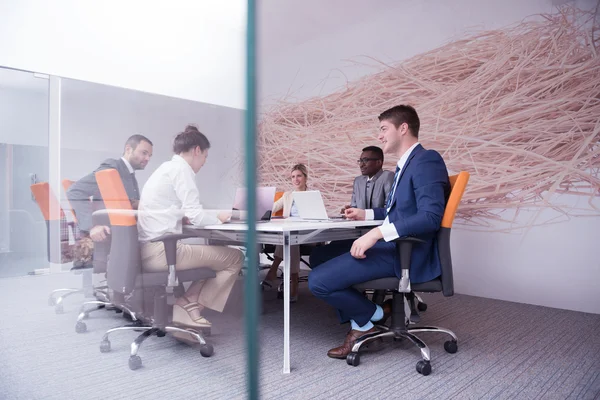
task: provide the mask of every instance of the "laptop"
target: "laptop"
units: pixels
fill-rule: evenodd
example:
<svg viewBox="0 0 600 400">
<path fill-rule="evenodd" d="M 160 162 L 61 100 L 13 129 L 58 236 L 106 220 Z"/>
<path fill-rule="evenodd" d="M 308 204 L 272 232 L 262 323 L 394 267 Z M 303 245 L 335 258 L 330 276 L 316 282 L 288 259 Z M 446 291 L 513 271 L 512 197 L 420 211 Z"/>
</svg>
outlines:
<svg viewBox="0 0 600 400">
<path fill-rule="evenodd" d="M 256 187 L 256 222 L 266 222 L 270 221 L 276 192 L 276 187 Z M 230 220 L 228 223 L 247 223 L 247 188 L 237 188 L 232 208 L 232 215 Z"/>
<path fill-rule="evenodd" d="M 293 197 L 299 216 L 298 220 L 317 221 L 342 221 L 346 219 L 343 216 L 329 217 L 326 210 L 320 191 L 316 190 L 312 191 L 293 192 Z"/>
</svg>

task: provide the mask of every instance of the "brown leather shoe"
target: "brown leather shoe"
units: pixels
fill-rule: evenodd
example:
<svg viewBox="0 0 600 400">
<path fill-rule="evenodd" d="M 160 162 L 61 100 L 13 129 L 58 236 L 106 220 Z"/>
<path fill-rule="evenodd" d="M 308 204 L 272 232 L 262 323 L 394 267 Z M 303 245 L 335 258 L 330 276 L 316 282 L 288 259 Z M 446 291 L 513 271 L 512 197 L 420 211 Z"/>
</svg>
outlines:
<svg viewBox="0 0 600 400">
<path fill-rule="evenodd" d="M 365 335 L 380 332 L 376 327 L 374 327 L 367 331 L 350 330 L 345 339 L 343 344 L 340 346 L 329 350 L 327 354 L 329 357 L 339 359 L 345 359 L 352 350 L 352 348 L 358 339 Z"/>
</svg>

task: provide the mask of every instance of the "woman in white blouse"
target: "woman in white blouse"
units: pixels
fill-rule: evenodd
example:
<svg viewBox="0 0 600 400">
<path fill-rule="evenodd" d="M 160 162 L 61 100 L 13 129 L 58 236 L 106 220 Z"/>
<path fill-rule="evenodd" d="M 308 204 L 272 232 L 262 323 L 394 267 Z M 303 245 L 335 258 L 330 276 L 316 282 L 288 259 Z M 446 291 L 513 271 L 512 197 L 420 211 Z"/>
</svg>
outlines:
<svg viewBox="0 0 600 400">
<path fill-rule="evenodd" d="M 158 272 L 168 270 L 163 242 L 152 242 L 153 239 L 165 234 L 182 232 L 182 219 L 187 223 L 198 226 L 223 223 L 231 217 L 231 211 L 206 210 L 200 203 L 199 191 L 196 185 L 195 177 L 206 161 L 210 145 L 208 139 L 193 126 L 189 126 L 175 138 L 173 146 L 174 156 L 157 168 L 145 184 L 141 196 L 139 207 L 138 229 L 141 246 L 142 267 L 145 272 Z M 192 328 L 211 328 L 211 323 L 202 315 L 206 308 L 222 312 L 244 261 L 244 254 L 239 250 L 223 246 L 179 243 L 177 245 L 177 269 L 182 270 L 207 266 L 216 272 L 216 278 L 193 282 L 183 296 L 179 297 L 173 308 L 173 323 Z"/>
<path fill-rule="evenodd" d="M 283 218 L 299 216 L 293 198 L 293 191 L 306 191 L 308 174 L 306 166 L 302 164 L 295 164 L 291 171 L 291 180 L 294 190 L 285 192 L 281 198 L 274 203 L 273 209 L 273 213 L 283 209 Z M 296 302 L 298 295 L 298 286 L 300 263 L 300 247 L 296 245 L 291 247 L 290 271 L 291 285 L 290 298 L 291 302 Z M 264 289 L 276 288 L 277 272 L 279 266 L 283 259 L 283 246 L 276 246 L 276 250 L 274 254 L 274 260 L 265 278 L 261 283 Z"/>
</svg>

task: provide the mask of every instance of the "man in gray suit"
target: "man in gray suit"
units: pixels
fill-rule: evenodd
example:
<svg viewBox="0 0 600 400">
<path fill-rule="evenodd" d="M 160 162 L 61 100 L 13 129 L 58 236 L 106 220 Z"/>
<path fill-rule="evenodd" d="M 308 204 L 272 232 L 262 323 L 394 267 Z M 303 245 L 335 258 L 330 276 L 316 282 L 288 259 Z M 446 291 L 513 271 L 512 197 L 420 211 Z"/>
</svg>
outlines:
<svg viewBox="0 0 600 400">
<path fill-rule="evenodd" d="M 383 150 L 376 146 L 370 146 L 363 149 L 360 158 L 358 162 L 362 175 L 355 178 L 350 206 L 346 206 L 342 212 L 347 208 L 355 208 L 370 209 L 384 207 L 388 195 L 393 184 L 394 174 L 393 172 L 382 169 L 384 160 Z"/>
<path fill-rule="evenodd" d="M 126 141 L 123 156 L 119 159 L 107 159 L 94 171 L 72 184 L 67 193 L 67 197 L 74 210 L 80 232 L 82 238 L 90 238 L 94 241 L 104 241 L 111 230 L 106 226 L 92 226 L 92 212 L 105 207 L 95 177 L 95 172 L 107 169 L 114 169 L 118 171 L 133 208 L 137 209 L 140 197 L 140 192 L 134 171 L 144 169 L 152 156 L 153 144 L 149 139 L 142 135 L 133 135 Z"/>
<path fill-rule="evenodd" d="M 382 149 L 376 146 L 368 146 L 363 149 L 358 163 L 362 175 L 355 178 L 354 183 L 351 201 L 351 205 L 346 205 L 341 211 L 343 215 L 346 209 L 353 208 L 371 209 L 384 207 L 394 181 L 394 173 L 383 169 L 384 155 Z M 341 241 L 336 241 L 324 246 L 319 246 L 312 250 L 310 257 L 310 267 L 314 268 L 328 260 L 350 251 L 354 240 L 343 240 Z"/>
</svg>

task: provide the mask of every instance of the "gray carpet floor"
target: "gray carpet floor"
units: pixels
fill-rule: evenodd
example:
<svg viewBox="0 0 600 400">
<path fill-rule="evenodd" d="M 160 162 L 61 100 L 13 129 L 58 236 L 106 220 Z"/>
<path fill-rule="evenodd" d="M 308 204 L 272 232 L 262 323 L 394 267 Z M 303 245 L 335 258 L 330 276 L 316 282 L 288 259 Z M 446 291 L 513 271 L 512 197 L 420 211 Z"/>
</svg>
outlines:
<svg viewBox="0 0 600 400">
<path fill-rule="evenodd" d="M 354 399 L 600 399 L 600 315 L 581 313 L 462 295 L 446 298 L 436 295 L 424 296 L 430 308 L 421 316 L 424 324 L 442 326 L 453 330 L 459 336 L 459 351 L 455 354 L 447 354 L 442 347 L 446 337 L 439 334 L 421 334 L 432 350 L 432 374 L 425 377 L 415 372 L 415 364 L 420 358 L 418 350 L 407 341 L 387 342 L 383 350 L 364 354 L 358 367 L 350 367 L 343 361 L 330 359 L 325 355 L 328 349 L 341 343 L 347 330 L 346 326 L 339 325 L 332 310 L 309 294 L 304 283 L 299 302 L 292 305 L 291 332 L 292 374 L 282 375 L 283 315 L 282 302 L 272 293 L 264 294 L 260 327 L 260 395 L 266 399 Z M 127 323 L 120 315 L 106 311 L 94 312 L 87 321 L 88 333 L 75 334 L 74 324 L 82 296 L 74 296 L 65 300 L 65 313 L 57 316 L 47 304 L 47 296 L 53 288 L 78 285 L 79 277 L 67 274 L 8 278 L 0 280 L 0 399 L 118 399 L 163 398 L 241 399 L 246 397 L 245 380 L 247 376 L 244 339 L 242 281 L 238 282 L 224 313 L 207 315 L 213 323 L 213 334 L 209 339 L 216 349 L 213 358 L 203 358 L 197 350 L 168 337 L 147 339 L 139 351 L 144 367 L 132 372 L 127 365 L 129 344 L 138 333 L 120 332 L 111 337 L 112 351 L 102 355 L 98 347 L 105 329 Z"/>
</svg>

